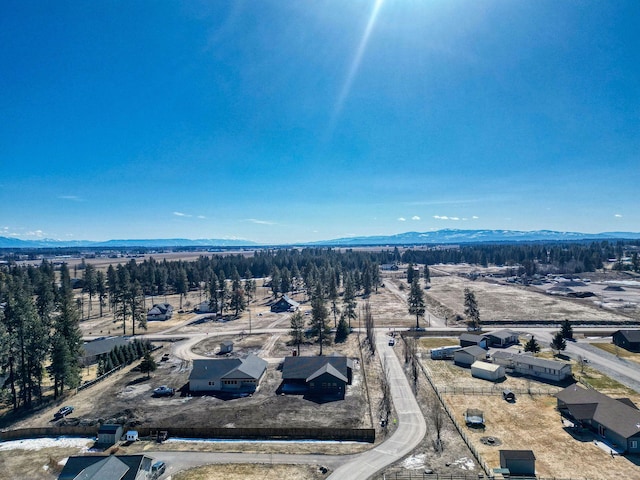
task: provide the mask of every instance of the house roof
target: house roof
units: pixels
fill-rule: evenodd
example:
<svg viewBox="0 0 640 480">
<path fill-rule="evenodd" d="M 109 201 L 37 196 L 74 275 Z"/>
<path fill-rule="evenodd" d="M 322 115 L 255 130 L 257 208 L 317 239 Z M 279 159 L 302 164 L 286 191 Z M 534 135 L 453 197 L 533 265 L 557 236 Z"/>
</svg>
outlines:
<svg viewBox="0 0 640 480">
<path fill-rule="evenodd" d="M 499 369 L 503 367 L 501 365 L 485 362 L 479 361 L 475 361 L 471 366 L 472 369 L 477 369 L 491 372 L 495 372 L 499 370 Z"/>
<path fill-rule="evenodd" d="M 534 460 L 536 459 L 533 451 L 529 450 L 500 450 L 500 457 L 506 460 Z"/>
<path fill-rule="evenodd" d="M 497 330 L 489 333 L 486 335 L 504 340 L 514 337 L 518 337 L 518 333 L 512 330 L 506 329 L 500 329 L 502 330 Z"/>
<path fill-rule="evenodd" d="M 250 353 L 246 358 L 242 359 L 238 358 L 212 359 L 195 359 L 193 362 L 193 367 L 188 380 L 207 380 L 213 378 L 243 378 L 260 379 L 265 370 L 267 365 L 266 361 Z"/>
<path fill-rule="evenodd" d="M 113 434 L 117 433 L 118 429 L 120 429 L 123 427 L 119 424 L 104 424 L 98 429 L 98 434 Z"/>
<path fill-rule="evenodd" d="M 476 342 L 476 343 L 486 339 L 486 335 L 481 335 L 468 333 L 464 333 L 460 335 L 460 341 Z"/>
<path fill-rule="evenodd" d="M 586 389 L 574 384 L 556 394 L 556 398 L 565 404 L 572 415 L 579 420 L 593 420 L 625 438 L 640 435 L 640 410 L 630 406 L 624 401 L 617 400 L 592 389 Z"/>
<path fill-rule="evenodd" d="M 348 378 L 348 368 L 350 368 L 347 357 L 341 356 L 320 356 L 308 357 L 297 356 L 293 357 L 285 357 L 282 370 L 282 376 L 283 380 L 306 380 L 317 372 L 327 364 L 330 364 L 336 372 L 346 379 Z"/>
<path fill-rule="evenodd" d="M 134 480 L 141 469 L 148 470 L 152 459 L 144 455 L 125 455 L 121 456 L 112 455 L 108 456 L 73 456 L 69 458 L 58 478 L 60 480 Z"/>
<path fill-rule="evenodd" d="M 94 340 L 83 344 L 84 356 L 89 357 L 109 353 L 114 347 L 130 343 L 128 339 L 123 337 L 109 337 L 102 339 Z"/>
<path fill-rule="evenodd" d="M 472 346 L 465 347 L 460 349 L 455 352 L 454 351 L 454 356 L 464 352 L 465 353 L 474 357 L 482 356 L 483 357 L 485 356 L 487 352 L 482 348 L 476 345 L 470 345 Z"/>
<path fill-rule="evenodd" d="M 232 346 L 234 345 L 233 341 L 222 341 L 220 344 L 220 345 L 228 347 L 228 346 Z"/>
<path fill-rule="evenodd" d="M 165 314 L 173 310 L 173 306 L 167 303 L 161 303 L 159 304 L 154 304 L 152 308 L 148 311 L 148 314 L 155 315 Z"/>
<path fill-rule="evenodd" d="M 628 342 L 640 342 L 640 330 L 618 330 L 618 331 L 613 333 L 615 334 L 619 334 L 623 336 Z"/>
<path fill-rule="evenodd" d="M 511 360 L 518 363 L 536 366 L 553 370 L 561 370 L 571 365 L 569 363 L 535 357 L 527 354 L 519 354 L 502 351 L 497 351 L 492 354 L 492 359 L 500 359 Z"/>
<path fill-rule="evenodd" d="M 317 371 L 310 375 L 306 380 L 306 382 L 309 382 L 320 376 L 324 374 L 328 374 L 341 380 L 346 383 L 348 382 L 348 379 L 343 375 L 330 363 L 326 363 L 317 370 Z"/>
</svg>

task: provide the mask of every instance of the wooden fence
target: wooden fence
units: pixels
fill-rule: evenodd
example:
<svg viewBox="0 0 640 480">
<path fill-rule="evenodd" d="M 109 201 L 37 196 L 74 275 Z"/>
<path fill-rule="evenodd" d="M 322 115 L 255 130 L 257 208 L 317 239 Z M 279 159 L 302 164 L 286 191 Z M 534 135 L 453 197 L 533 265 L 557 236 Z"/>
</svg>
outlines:
<svg viewBox="0 0 640 480">
<path fill-rule="evenodd" d="M 501 396 L 504 389 L 498 386 L 484 387 L 479 387 L 443 385 L 439 385 L 438 389 L 441 394 L 458 395 L 476 395 L 497 396 Z M 536 388 L 518 387 L 520 388 L 509 388 L 510 391 L 517 395 L 537 395 L 552 396 L 563 389 L 560 387 Z"/>
<path fill-rule="evenodd" d="M 153 437 L 157 431 L 167 431 L 169 437 L 204 439 L 236 439 L 259 440 L 307 440 L 330 441 L 350 441 L 374 443 L 375 439 L 375 429 L 321 428 L 224 428 L 159 426 L 147 427 L 138 426 L 130 429 L 137 431 L 140 437 Z M 30 428 L 10 430 L 0 432 L 0 440 L 5 441 L 9 440 L 35 438 L 69 436 L 79 436 L 96 437 L 100 426 L 69 426 Z"/>
</svg>

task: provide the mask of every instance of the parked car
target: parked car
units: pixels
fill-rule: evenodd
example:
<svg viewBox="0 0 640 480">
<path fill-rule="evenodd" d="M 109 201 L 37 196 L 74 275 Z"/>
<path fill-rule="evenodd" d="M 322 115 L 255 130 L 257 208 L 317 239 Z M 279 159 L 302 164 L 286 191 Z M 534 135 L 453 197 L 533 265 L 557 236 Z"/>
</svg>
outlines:
<svg viewBox="0 0 640 480">
<path fill-rule="evenodd" d="M 152 478 L 155 479 L 159 478 L 165 471 L 166 470 L 166 466 L 165 462 L 161 461 L 157 461 L 152 465 L 151 470 Z"/>
<path fill-rule="evenodd" d="M 72 406 L 65 406 L 61 408 L 54 414 L 54 419 L 59 419 L 64 417 L 70 414 L 74 411 L 74 407 Z"/>
<path fill-rule="evenodd" d="M 165 385 L 155 388 L 153 392 L 154 396 L 173 396 L 175 393 L 175 389 L 172 388 Z"/>
<path fill-rule="evenodd" d="M 395 344 L 395 340 L 393 337 L 389 339 L 388 345 L 390 346 L 394 346 Z"/>
</svg>

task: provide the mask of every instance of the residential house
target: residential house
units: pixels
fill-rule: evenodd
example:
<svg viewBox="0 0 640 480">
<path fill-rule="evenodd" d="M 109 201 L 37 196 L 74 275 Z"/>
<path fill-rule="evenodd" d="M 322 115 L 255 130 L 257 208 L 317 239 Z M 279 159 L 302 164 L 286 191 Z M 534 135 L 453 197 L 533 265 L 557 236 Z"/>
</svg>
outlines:
<svg viewBox="0 0 640 480">
<path fill-rule="evenodd" d="M 152 308 L 147 312 L 147 320 L 160 320 L 162 321 L 171 319 L 173 314 L 173 306 L 167 303 L 161 303 L 159 304 L 154 304 Z"/>
<path fill-rule="evenodd" d="M 82 353 L 80 359 L 82 366 L 87 366 L 95 364 L 98 362 L 100 356 L 110 353 L 115 347 L 129 344 L 129 339 L 124 337 L 113 337 L 101 338 L 89 342 L 85 342 L 82 347 Z"/>
<path fill-rule="evenodd" d="M 470 367 L 475 361 L 480 360 L 485 360 L 487 353 L 485 349 L 475 345 L 462 348 L 454 353 L 454 363 L 459 366 Z"/>
<path fill-rule="evenodd" d="M 619 330 L 614 332 L 612 336 L 612 342 L 616 345 L 629 351 L 636 352 L 640 352 L 640 330 Z"/>
<path fill-rule="evenodd" d="M 487 336 L 483 335 L 468 333 L 464 333 L 460 335 L 460 346 L 462 347 L 477 346 L 484 349 L 488 349 L 488 343 L 489 341 Z"/>
<path fill-rule="evenodd" d="M 280 388 L 281 393 L 337 396 L 343 399 L 346 392 L 346 386 L 352 383 L 353 361 L 343 356 L 334 355 L 330 356 L 300 357 L 300 356 L 285 357 L 282 369 L 283 382 Z"/>
<path fill-rule="evenodd" d="M 487 337 L 489 338 L 489 345 L 492 347 L 504 348 L 509 346 L 514 345 L 519 343 L 519 335 L 517 332 L 507 329 L 503 329 L 487 333 Z"/>
<path fill-rule="evenodd" d="M 151 467 L 153 459 L 145 455 L 124 455 L 94 456 L 90 455 L 88 456 L 73 456 L 69 457 L 57 479 L 60 480 L 152 480 L 153 476 L 151 472 Z"/>
<path fill-rule="evenodd" d="M 530 476 L 535 478 L 535 456 L 532 450 L 499 450 L 500 460 L 500 467 L 503 469 L 508 469 L 510 476 Z"/>
<path fill-rule="evenodd" d="M 296 311 L 299 307 L 299 303 L 294 301 L 286 295 L 283 295 L 280 299 L 271 306 L 271 312 L 278 313 L 288 312 L 292 312 Z"/>
<path fill-rule="evenodd" d="M 216 313 L 216 310 L 212 309 L 209 301 L 204 301 L 195 306 L 194 311 L 199 314 L 212 313 Z"/>
<path fill-rule="evenodd" d="M 557 407 L 561 414 L 579 424 L 589 428 L 619 448 L 623 452 L 640 453 L 640 411 L 628 398 L 615 399 L 592 389 L 586 389 L 574 384 L 555 394 L 557 401 Z"/>
<path fill-rule="evenodd" d="M 504 366 L 507 373 L 513 373 L 540 378 L 546 380 L 558 382 L 572 376 L 571 367 L 569 363 L 539 358 L 526 354 L 518 354 L 505 351 L 497 351 L 492 354 L 492 362 Z"/>
<path fill-rule="evenodd" d="M 471 363 L 471 375 L 474 377 L 484 379 L 490 381 L 497 381 L 505 378 L 505 371 L 504 366 L 491 363 L 485 362 L 479 360 Z"/>
<path fill-rule="evenodd" d="M 193 367 L 189 377 L 189 392 L 216 392 L 239 393 L 251 393 L 256 390 L 266 370 L 268 362 L 250 353 L 246 358 L 200 359 L 193 360 Z"/>
</svg>

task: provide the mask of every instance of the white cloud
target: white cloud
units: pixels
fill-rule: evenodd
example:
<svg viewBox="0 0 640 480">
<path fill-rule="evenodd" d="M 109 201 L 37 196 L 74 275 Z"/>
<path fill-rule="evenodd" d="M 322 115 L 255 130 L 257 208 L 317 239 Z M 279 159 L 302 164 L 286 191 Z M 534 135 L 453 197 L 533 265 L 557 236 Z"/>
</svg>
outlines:
<svg viewBox="0 0 640 480">
<path fill-rule="evenodd" d="M 434 219 L 443 220 L 449 220 L 449 217 L 447 216 L 434 215 L 433 217 Z"/>
<path fill-rule="evenodd" d="M 173 215 L 181 217 L 192 217 L 192 215 L 181 212 L 174 211 L 173 214 Z"/>
<path fill-rule="evenodd" d="M 450 217 L 450 220 L 455 221 L 457 221 L 461 219 L 458 217 Z"/>
<path fill-rule="evenodd" d="M 44 237 L 45 233 L 41 230 L 34 230 L 36 231 L 32 231 L 26 232 L 25 236 L 31 237 L 42 238 Z"/>
<path fill-rule="evenodd" d="M 404 217 L 400 217 L 396 220 L 403 222 L 407 221 L 406 220 Z"/>
<path fill-rule="evenodd" d="M 276 223 L 271 221 L 262 220 L 250 218 L 251 219 L 247 219 L 247 221 L 253 223 L 263 225 L 276 225 Z"/>
<path fill-rule="evenodd" d="M 57 197 L 60 199 L 74 201 L 79 202 L 83 201 L 80 197 L 73 195 L 61 195 Z"/>
<path fill-rule="evenodd" d="M 200 219 L 206 219 L 206 216 L 202 215 L 198 215 L 197 218 Z"/>
<path fill-rule="evenodd" d="M 414 221 L 419 221 L 420 219 L 420 217 L 418 216 L 413 216 L 412 219 Z"/>
<path fill-rule="evenodd" d="M 622 218 L 624 216 L 620 214 L 615 214 L 614 217 L 618 218 Z"/>
</svg>

